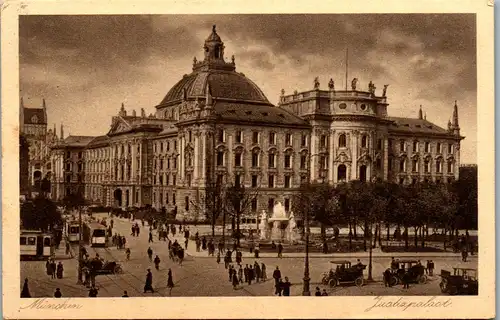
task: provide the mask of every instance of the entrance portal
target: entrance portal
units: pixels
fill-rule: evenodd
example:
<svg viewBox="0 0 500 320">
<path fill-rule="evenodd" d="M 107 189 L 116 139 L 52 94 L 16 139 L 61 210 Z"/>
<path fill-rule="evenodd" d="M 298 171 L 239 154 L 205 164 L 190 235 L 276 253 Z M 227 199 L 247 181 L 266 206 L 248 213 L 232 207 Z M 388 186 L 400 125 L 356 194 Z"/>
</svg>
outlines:
<svg viewBox="0 0 500 320">
<path fill-rule="evenodd" d="M 363 182 L 366 182 L 367 174 L 367 169 L 366 165 L 362 165 L 361 167 L 360 165 L 359 174 L 359 180 Z"/>
<path fill-rule="evenodd" d="M 121 189 L 117 189 L 114 191 L 114 195 L 115 203 L 117 207 L 121 207 L 122 205 L 122 191 Z"/>
<path fill-rule="evenodd" d="M 346 166 L 342 164 L 338 166 L 337 179 L 340 182 L 346 181 L 347 172 L 346 167 Z"/>
</svg>

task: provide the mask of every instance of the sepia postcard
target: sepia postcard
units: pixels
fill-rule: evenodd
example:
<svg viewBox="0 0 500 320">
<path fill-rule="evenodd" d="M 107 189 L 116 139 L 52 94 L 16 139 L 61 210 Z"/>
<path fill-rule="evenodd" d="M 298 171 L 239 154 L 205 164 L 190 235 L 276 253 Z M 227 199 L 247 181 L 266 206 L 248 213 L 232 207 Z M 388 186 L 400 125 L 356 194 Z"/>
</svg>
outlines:
<svg viewBox="0 0 500 320">
<path fill-rule="evenodd" d="M 493 1 L 360 1 L 354 2 L 294 1 L 39 1 L 5 1 L 1 10 L 2 114 L 2 269 L 3 311 L 6 319 L 188 319 L 467 318 L 483 319 L 495 317 L 495 281 Z"/>
</svg>

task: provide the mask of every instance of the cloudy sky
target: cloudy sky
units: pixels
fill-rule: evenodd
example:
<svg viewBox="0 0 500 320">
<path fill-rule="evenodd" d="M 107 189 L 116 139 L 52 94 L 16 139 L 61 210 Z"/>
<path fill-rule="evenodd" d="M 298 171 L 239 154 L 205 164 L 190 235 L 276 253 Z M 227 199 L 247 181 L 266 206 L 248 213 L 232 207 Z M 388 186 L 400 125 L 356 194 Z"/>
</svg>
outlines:
<svg viewBox="0 0 500 320">
<path fill-rule="evenodd" d="M 111 117 L 116 114 L 123 102 L 128 110 L 144 108 L 150 114 L 172 86 L 186 74 L 191 72 L 193 57 L 203 59 L 202 42 L 210 34 L 213 23 L 226 46 L 226 61 L 235 54 L 237 71 L 242 72 L 260 86 L 271 102 L 277 103 L 281 88 L 288 92 L 313 89 L 313 79 L 318 75 L 323 89 L 327 88 L 328 79 L 333 78 L 337 88 L 345 88 L 345 50 L 349 47 L 349 82 L 354 76 L 359 79 L 358 87 L 366 89 L 370 80 L 374 82 L 379 94 L 384 84 L 388 84 L 389 115 L 416 118 L 420 104 L 429 120 L 445 128 L 452 114 L 454 101 L 458 100 L 461 133 L 466 136 L 462 149 L 462 163 L 476 163 L 476 112 L 476 32 L 474 15 L 372 15 L 214 15 L 20 16 L 20 93 L 27 107 L 39 107 L 43 97 L 47 102 L 50 128 L 63 122 L 66 134 L 81 135 L 104 135 L 109 129 Z"/>
</svg>

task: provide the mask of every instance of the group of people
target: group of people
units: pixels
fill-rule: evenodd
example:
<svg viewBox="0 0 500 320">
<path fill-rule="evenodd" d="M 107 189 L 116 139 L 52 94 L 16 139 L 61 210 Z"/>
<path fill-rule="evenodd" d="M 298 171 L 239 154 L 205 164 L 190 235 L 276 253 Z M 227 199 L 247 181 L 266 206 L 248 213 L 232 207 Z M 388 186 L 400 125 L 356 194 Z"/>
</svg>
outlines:
<svg viewBox="0 0 500 320">
<path fill-rule="evenodd" d="M 112 238 L 112 242 L 114 246 L 115 246 L 119 249 L 124 249 L 126 245 L 126 240 L 125 236 L 120 235 L 115 233 Z"/>
<path fill-rule="evenodd" d="M 132 236 L 137 237 L 140 235 L 140 227 L 138 223 L 134 223 L 136 224 L 132 224 L 131 229 L 132 232 L 131 233 Z"/>
<path fill-rule="evenodd" d="M 53 258 L 49 258 L 46 262 L 46 273 L 53 279 L 57 278 L 58 279 L 62 279 L 63 277 L 64 268 L 62 262 L 58 262 L 57 265 Z"/>
<path fill-rule="evenodd" d="M 256 262 L 255 261 L 253 265 L 246 264 L 244 268 L 239 262 L 238 265 L 238 269 L 233 265 L 229 265 L 228 267 L 229 281 L 233 283 L 233 288 L 236 289 L 240 283 L 248 283 L 248 285 L 251 285 L 252 281 L 258 282 L 267 280 L 266 267 L 264 263 L 260 265 Z"/>
<path fill-rule="evenodd" d="M 151 269 L 147 269 L 146 279 L 144 287 L 144 293 L 145 293 L 149 292 L 154 293 L 155 291 L 153 287 L 153 275 L 151 271 Z M 169 292 L 171 296 L 171 292 L 174 286 L 173 278 L 171 269 L 168 270 L 167 279 L 167 286 L 170 290 Z"/>
</svg>

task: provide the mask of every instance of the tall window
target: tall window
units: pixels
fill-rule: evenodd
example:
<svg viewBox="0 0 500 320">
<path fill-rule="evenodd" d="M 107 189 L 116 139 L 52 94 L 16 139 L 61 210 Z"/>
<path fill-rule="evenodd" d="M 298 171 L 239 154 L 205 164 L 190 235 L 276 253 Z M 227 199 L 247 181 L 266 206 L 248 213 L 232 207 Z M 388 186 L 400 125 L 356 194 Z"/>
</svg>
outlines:
<svg viewBox="0 0 500 320">
<path fill-rule="evenodd" d="M 452 154 L 453 152 L 453 144 L 449 143 L 448 146 L 448 154 Z"/>
<path fill-rule="evenodd" d="M 306 147 L 307 145 L 307 135 L 302 134 L 304 135 L 301 136 L 301 147 Z"/>
<path fill-rule="evenodd" d="M 274 188 L 275 180 L 275 176 L 271 174 L 270 176 L 269 174 L 268 181 L 268 187 L 270 188 Z"/>
<path fill-rule="evenodd" d="M 429 142 L 425 142 L 424 147 L 424 151 L 427 153 L 431 152 L 430 151 L 430 144 Z"/>
<path fill-rule="evenodd" d="M 361 140 L 361 144 L 362 148 L 368 148 L 368 137 L 365 135 L 363 135 Z"/>
<path fill-rule="evenodd" d="M 161 173 L 159 176 L 159 184 L 162 185 L 163 185 L 163 176 Z"/>
<path fill-rule="evenodd" d="M 424 172 L 426 173 L 430 173 L 430 162 L 429 160 L 425 160 L 424 163 Z"/>
<path fill-rule="evenodd" d="M 289 200 L 288 198 L 284 200 L 284 204 L 285 210 L 287 213 L 290 209 L 290 198 Z"/>
<path fill-rule="evenodd" d="M 268 157 L 268 164 L 269 168 L 275 168 L 275 154 L 269 154 Z"/>
<path fill-rule="evenodd" d="M 176 195 L 174 192 L 172 195 L 172 203 L 175 207 L 176 203 Z"/>
<path fill-rule="evenodd" d="M 290 188 L 290 184 L 291 178 L 290 176 L 285 176 L 284 185 L 285 188 Z"/>
<path fill-rule="evenodd" d="M 274 198 L 270 198 L 269 200 L 268 198 L 268 211 L 272 211 L 274 207 L 274 202 L 275 202 Z"/>
<path fill-rule="evenodd" d="M 237 167 L 241 167 L 241 160 L 242 156 L 241 153 L 236 153 L 235 156 L 235 166 Z"/>
<path fill-rule="evenodd" d="M 241 176 L 238 174 L 236 174 L 235 177 L 235 186 L 241 186 Z"/>
<path fill-rule="evenodd" d="M 400 151 L 402 152 L 406 151 L 405 142 L 406 141 L 402 140 L 400 142 Z"/>
<path fill-rule="evenodd" d="M 327 140 L 327 139 L 326 135 L 322 135 L 320 138 L 320 148 L 326 148 Z"/>
<path fill-rule="evenodd" d="M 259 132 L 255 132 L 255 130 L 252 134 L 252 141 L 254 144 L 258 144 L 259 142 Z"/>
<path fill-rule="evenodd" d="M 340 136 L 339 134 L 339 147 L 346 147 L 346 136 L 345 134 L 341 134 Z"/>
<path fill-rule="evenodd" d="M 160 144 L 160 152 L 163 153 L 164 145 L 162 141 Z M 191 135 L 191 132 L 190 133 Z"/>
<path fill-rule="evenodd" d="M 252 167 L 258 167 L 259 165 L 259 156 L 257 152 L 253 152 L 252 155 Z"/>
<path fill-rule="evenodd" d="M 173 175 L 172 180 L 172 185 L 174 185 L 175 187 L 176 183 L 176 175 Z"/>
<path fill-rule="evenodd" d="M 378 139 L 377 142 L 377 148 L 378 150 L 382 150 L 382 139 Z"/>
<path fill-rule="evenodd" d="M 291 137 L 292 137 L 290 133 L 287 133 L 285 136 L 285 143 L 288 147 L 289 146 L 292 144 L 291 141 Z"/>
<path fill-rule="evenodd" d="M 392 150 L 393 146 L 393 139 L 388 139 L 388 149 L 391 150 Z"/>
<path fill-rule="evenodd" d="M 320 156 L 320 169 L 327 169 L 328 167 L 327 161 L 328 157 L 324 155 Z"/>
<path fill-rule="evenodd" d="M 435 152 L 440 153 L 442 152 L 441 146 L 441 143 L 437 143 L 437 151 Z"/>
<path fill-rule="evenodd" d="M 242 133 L 239 129 L 237 132 L 236 130 L 235 139 L 237 143 L 242 143 Z"/>
<path fill-rule="evenodd" d="M 167 141 L 166 150 L 167 152 L 170 151 L 170 143 L 171 142 Z"/>
<path fill-rule="evenodd" d="M 291 155 L 287 154 L 286 154 L 284 158 L 284 167 L 286 168 L 290 168 L 291 166 Z"/>
<path fill-rule="evenodd" d="M 453 163 L 452 161 L 448 161 L 447 166 L 447 172 L 449 173 L 453 173 Z"/>
<path fill-rule="evenodd" d="M 164 184 L 169 185 L 170 185 L 170 176 L 168 173 L 166 176 L 166 183 Z"/>
<path fill-rule="evenodd" d="M 300 158 L 300 169 L 306 169 L 306 164 L 307 156 L 305 155 L 301 155 Z"/>
<path fill-rule="evenodd" d="M 253 198 L 251 202 L 251 211 L 253 212 L 257 212 L 257 199 L 255 198 Z"/>
<path fill-rule="evenodd" d="M 416 141 L 414 141 L 413 144 L 413 152 L 418 152 L 419 150 L 419 143 Z"/>
<path fill-rule="evenodd" d="M 217 154 L 217 166 L 223 166 L 224 164 L 224 152 L 220 151 L 218 151 Z"/>
<path fill-rule="evenodd" d="M 192 142 L 192 133 L 190 130 L 188 133 L 188 141 L 191 142 Z M 162 148 L 161 148 L 163 152 L 163 143 L 162 145 Z"/>
<path fill-rule="evenodd" d="M 418 161 L 417 159 L 413 159 L 412 162 L 412 172 L 418 172 Z"/>
<path fill-rule="evenodd" d="M 218 142 L 224 142 L 224 130 L 220 129 L 218 131 Z"/>
<path fill-rule="evenodd" d="M 276 144 L 276 134 L 274 132 L 270 132 L 269 135 L 269 144 L 273 145 Z"/>
<path fill-rule="evenodd" d="M 400 172 L 406 172 L 406 159 L 404 158 L 402 159 L 400 159 Z"/>
<path fill-rule="evenodd" d="M 188 211 L 189 211 L 189 196 L 186 196 L 185 199 L 185 210 Z"/>
<path fill-rule="evenodd" d="M 442 166 L 441 159 L 437 159 L 436 162 L 436 173 L 441 173 L 442 171 Z"/>
<path fill-rule="evenodd" d="M 255 188 L 258 186 L 258 176 L 256 175 L 252 175 L 252 187 Z"/>
</svg>

